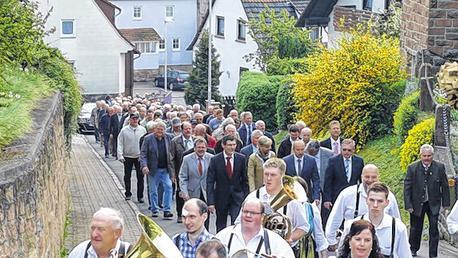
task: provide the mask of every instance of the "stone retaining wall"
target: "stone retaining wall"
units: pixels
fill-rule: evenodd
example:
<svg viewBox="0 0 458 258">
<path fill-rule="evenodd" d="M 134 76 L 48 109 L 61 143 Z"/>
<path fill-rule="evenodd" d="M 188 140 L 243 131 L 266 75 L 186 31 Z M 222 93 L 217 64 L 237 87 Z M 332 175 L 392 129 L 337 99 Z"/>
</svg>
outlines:
<svg viewBox="0 0 458 258">
<path fill-rule="evenodd" d="M 63 236 L 66 212 L 69 204 L 69 195 L 65 170 L 65 161 L 66 157 L 63 118 L 63 111 L 62 98 L 60 94 L 55 95 L 38 103 L 38 109 L 32 112 L 33 118 L 32 131 L 2 152 L 3 159 L 0 158 L 0 258 L 15 257 L 46 258 L 60 257 L 60 247 L 63 242 Z"/>
</svg>

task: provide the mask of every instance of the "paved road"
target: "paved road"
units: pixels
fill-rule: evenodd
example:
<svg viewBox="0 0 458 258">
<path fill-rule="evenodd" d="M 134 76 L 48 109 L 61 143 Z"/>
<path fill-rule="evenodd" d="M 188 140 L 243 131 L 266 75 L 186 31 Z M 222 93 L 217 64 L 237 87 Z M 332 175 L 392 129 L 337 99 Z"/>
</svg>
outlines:
<svg viewBox="0 0 458 258">
<path fill-rule="evenodd" d="M 146 93 L 150 93 L 151 89 L 155 87 L 153 82 L 135 82 L 133 91 L 134 95 L 138 94 L 142 96 Z M 172 104 L 179 105 L 184 105 L 186 104 L 184 100 L 184 91 L 173 91 L 172 94 Z"/>
</svg>

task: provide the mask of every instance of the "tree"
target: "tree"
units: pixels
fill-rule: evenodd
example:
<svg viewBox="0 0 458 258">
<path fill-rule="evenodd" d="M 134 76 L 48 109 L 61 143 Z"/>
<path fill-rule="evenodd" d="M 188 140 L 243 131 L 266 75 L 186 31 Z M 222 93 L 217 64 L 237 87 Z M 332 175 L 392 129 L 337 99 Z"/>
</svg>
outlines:
<svg viewBox="0 0 458 258">
<path fill-rule="evenodd" d="M 193 104 L 198 103 L 202 105 L 205 105 L 208 95 L 208 32 L 204 31 L 201 38 L 196 51 L 195 52 L 195 59 L 193 62 L 193 69 L 188 83 L 185 88 L 185 100 L 187 104 Z M 212 59 L 211 63 L 212 69 L 212 79 L 211 83 L 212 89 L 212 99 L 216 101 L 221 101 L 221 96 L 218 87 L 220 74 L 221 76 L 220 67 L 219 54 L 216 53 L 216 50 L 212 44 Z"/>
<path fill-rule="evenodd" d="M 284 10 L 278 13 L 274 10 L 266 7 L 259 15 L 259 19 L 252 19 L 249 21 L 250 35 L 258 45 L 257 51 L 246 56 L 245 59 L 249 61 L 254 59 L 256 64 L 264 71 L 273 74 L 280 71 L 284 74 L 297 72 L 297 67 L 304 68 L 305 66 L 297 65 L 302 62 L 296 59 L 302 59 L 315 50 L 315 45 L 310 36 L 309 31 L 295 26 L 297 20 L 291 16 Z M 279 63 L 282 67 L 281 69 L 275 68 Z M 285 65 L 285 62 L 292 62 L 292 65 Z M 291 69 L 283 69 L 288 66 Z"/>
</svg>

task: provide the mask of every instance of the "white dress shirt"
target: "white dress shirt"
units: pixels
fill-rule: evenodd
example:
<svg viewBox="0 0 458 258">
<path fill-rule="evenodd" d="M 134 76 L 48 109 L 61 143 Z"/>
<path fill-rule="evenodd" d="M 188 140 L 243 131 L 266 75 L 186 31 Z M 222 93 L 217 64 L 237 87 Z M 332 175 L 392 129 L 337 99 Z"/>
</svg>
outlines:
<svg viewBox="0 0 458 258">
<path fill-rule="evenodd" d="M 327 249 L 329 245 L 323 230 L 321 216 L 320 211 L 316 205 L 314 201 L 311 205 L 313 212 L 313 226 L 314 226 L 312 235 L 314 240 L 315 240 L 316 246 L 316 252 L 320 252 Z"/>
<path fill-rule="evenodd" d="M 194 145 L 192 137 L 189 137 L 189 139 L 187 139 L 183 136 L 182 135 L 182 139 L 185 149 L 188 150 L 195 147 L 194 146 Z"/>
<path fill-rule="evenodd" d="M 335 140 L 331 137 L 330 136 L 331 144 L 331 149 L 333 153 L 334 151 L 334 145 L 337 144 L 337 153 L 335 154 L 341 154 L 341 148 L 340 137 L 336 140 Z"/>
<path fill-rule="evenodd" d="M 234 154 L 233 154 L 230 156 L 226 155 L 226 154 L 223 150 L 223 154 L 225 162 L 225 166 L 227 166 L 227 157 L 231 157 L 230 161 L 232 170 L 233 172 L 234 166 Z"/>
<path fill-rule="evenodd" d="M 90 240 L 86 240 L 75 247 L 71 252 L 68 257 L 69 258 L 81 258 L 85 257 L 85 253 Z M 121 240 L 118 240 L 115 248 L 111 250 L 110 249 L 110 254 L 109 258 L 117 258 L 118 256 L 118 252 L 121 244 Z M 86 257 L 91 258 L 98 258 L 98 256 L 93 248 L 92 244 L 87 251 L 88 256 Z M 124 242 L 126 252 L 128 249 L 130 244 L 126 242 Z"/>
<path fill-rule="evenodd" d="M 352 174 L 352 157 L 348 158 L 349 161 L 348 162 L 348 172 L 347 174 L 347 169 L 345 169 L 346 176 L 347 178 L 347 182 L 350 182 Z M 347 158 L 346 158 L 342 156 L 344 164 L 344 168 L 345 166 L 345 165 Z"/>
<path fill-rule="evenodd" d="M 410 258 L 412 257 L 410 249 L 410 245 L 408 239 L 407 229 L 403 222 L 399 219 L 395 217 L 395 234 L 393 256 L 395 258 Z M 390 255 L 392 243 L 392 216 L 385 214 L 380 224 L 375 227 L 376 234 L 379 242 L 379 246 L 382 254 L 386 256 Z M 350 230 L 351 224 L 355 221 L 361 219 L 361 215 L 355 219 L 347 221 L 345 222 L 344 231 L 342 235 L 341 240 L 339 245 L 343 245 L 343 240 Z M 368 214 L 365 214 L 363 219 L 370 222 Z"/>
<path fill-rule="evenodd" d="M 448 216 L 447 218 L 447 222 L 448 230 L 450 234 L 454 234 L 458 233 L 458 202 L 456 202 L 452 210 Z"/>
<path fill-rule="evenodd" d="M 234 233 L 231 243 L 229 254 L 229 258 L 235 253 L 240 250 L 247 249 L 252 252 L 255 253 L 258 247 L 259 243 L 261 239 L 264 235 L 264 231 L 268 231 L 267 232 L 269 239 L 271 254 L 272 255 L 279 258 L 294 258 L 294 254 L 291 248 L 286 241 L 277 234 L 269 230 L 264 229 L 261 227 L 260 231 L 251 239 L 246 243 L 244 239 L 241 230 L 241 224 L 236 225 L 227 227 L 219 232 L 215 237 L 221 241 L 225 245 L 227 250 L 231 233 Z M 265 254 L 265 247 L 263 242 L 260 250 L 260 254 Z"/>
<path fill-rule="evenodd" d="M 337 243 L 336 236 L 337 231 L 344 220 L 350 220 L 354 219 L 354 215 L 356 203 L 357 190 L 360 194 L 360 198 L 358 208 L 358 215 L 362 215 L 367 213 L 368 209 L 366 201 L 367 197 L 367 194 L 364 190 L 363 184 L 360 184 L 358 189 L 358 185 L 349 186 L 342 191 L 337 198 L 332 209 L 327 222 L 325 230 L 327 239 L 330 245 L 333 245 Z M 390 215 L 396 218 L 400 218 L 400 214 L 398 205 L 394 195 L 391 191 L 388 196 L 389 204 L 385 209 L 385 213 Z"/>
</svg>

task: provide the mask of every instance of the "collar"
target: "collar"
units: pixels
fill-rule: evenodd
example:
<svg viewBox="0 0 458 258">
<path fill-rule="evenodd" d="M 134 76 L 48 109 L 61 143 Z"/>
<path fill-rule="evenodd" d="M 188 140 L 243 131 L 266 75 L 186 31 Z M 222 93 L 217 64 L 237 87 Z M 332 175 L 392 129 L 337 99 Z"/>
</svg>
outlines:
<svg viewBox="0 0 458 258">
<path fill-rule="evenodd" d="M 243 236 L 241 229 L 241 223 L 238 223 L 233 230 L 235 235 L 245 244 L 246 244 L 244 239 Z M 251 241 L 257 238 L 260 238 L 264 236 L 264 230 L 262 226 L 261 226 L 259 231 L 258 231 L 256 235 L 255 235 L 250 239 L 247 241 Z"/>
<path fill-rule="evenodd" d="M 359 194 L 361 195 L 366 198 L 367 198 L 367 194 L 364 188 L 364 184 L 362 183 L 360 183 L 359 186 L 359 188 L 358 185 L 356 185 L 354 186 L 358 188 L 357 190 L 357 192 L 361 193 Z"/>
<path fill-rule="evenodd" d="M 210 233 L 204 228 L 202 232 L 199 235 L 196 241 L 194 246 L 196 247 L 199 246 L 200 243 L 208 239 L 208 237 L 211 237 Z M 187 244 L 191 246 L 193 246 L 189 240 L 188 235 L 188 233 L 183 233 L 185 234 L 181 234 L 180 237 L 182 241 L 186 241 Z"/>
<path fill-rule="evenodd" d="M 300 158 L 298 158 L 294 153 L 293 157 L 294 155 L 294 159 L 297 163 L 297 160 L 299 160 L 303 161 L 304 160 L 304 156 L 303 156 Z"/>
<path fill-rule="evenodd" d="M 234 154 L 233 154 L 230 156 L 226 155 L 226 154 L 223 149 L 223 155 L 225 160 L 227 160 L 227 157 L 231 157 L 231 160 L 235 159 L 234 158 Z"/>
<path fill-rule="evenodd" d="M 118 239 L 116 244 L 115 248 L 111 249 L 110 252 L 110 258 L 113 257 L 118 257 L 118 251 L 120 247 L 121 243 L 121 240 Z M 98 257 L 98 256 L 95 251 L 92 244 L 91 245 L 87 252 L 92 255 L 96 257 Z"/>
<path fill-rule="evenodd" d="M 183 143 L 185 143 L 186 140 L 192 141 L 192 136 L 188 137 L 190 138 L 188 139 L 187 140 L 183 134 L 181 134 Z"/>
<path fill-rule="evenodd" d="M 374 226 L 376 231 L 384 228 L 391 228 L 392 224 L 392 217 L 389 215 L 385 213 L 383 214 L 383 218 L 381 222 L 378 226 Z M 368 213 L 364 215 L 364 220 L 368 221 L 372 223 L 369 219 L 369 215 Z"/>
<path fill-rule="evenodd" d="M 345 163 L 346 158 L 342 155 L 342 159 Z M 351 164 L 352 160 L 352 156 L 349 158 L 348 158 Z"/>
<path fill-rule="evenodd" d="M 335 145 L 334 144 L 334 142 L 338 142 L 339 146 L 340 144 L 340 138 L 339 136 L 337 140 L 334 140 L 331 136 L 330 138 L 331 142 L 331 146 Z"/>
<path fill-rule="evenodd" d="M 275 196 L 268 194 L 268 193 L 265 186 L 262 186 L 259 191 L 260 201 L 264 203 L 265 202 L 271 203 L 270 202 Z"/>
</svg>

